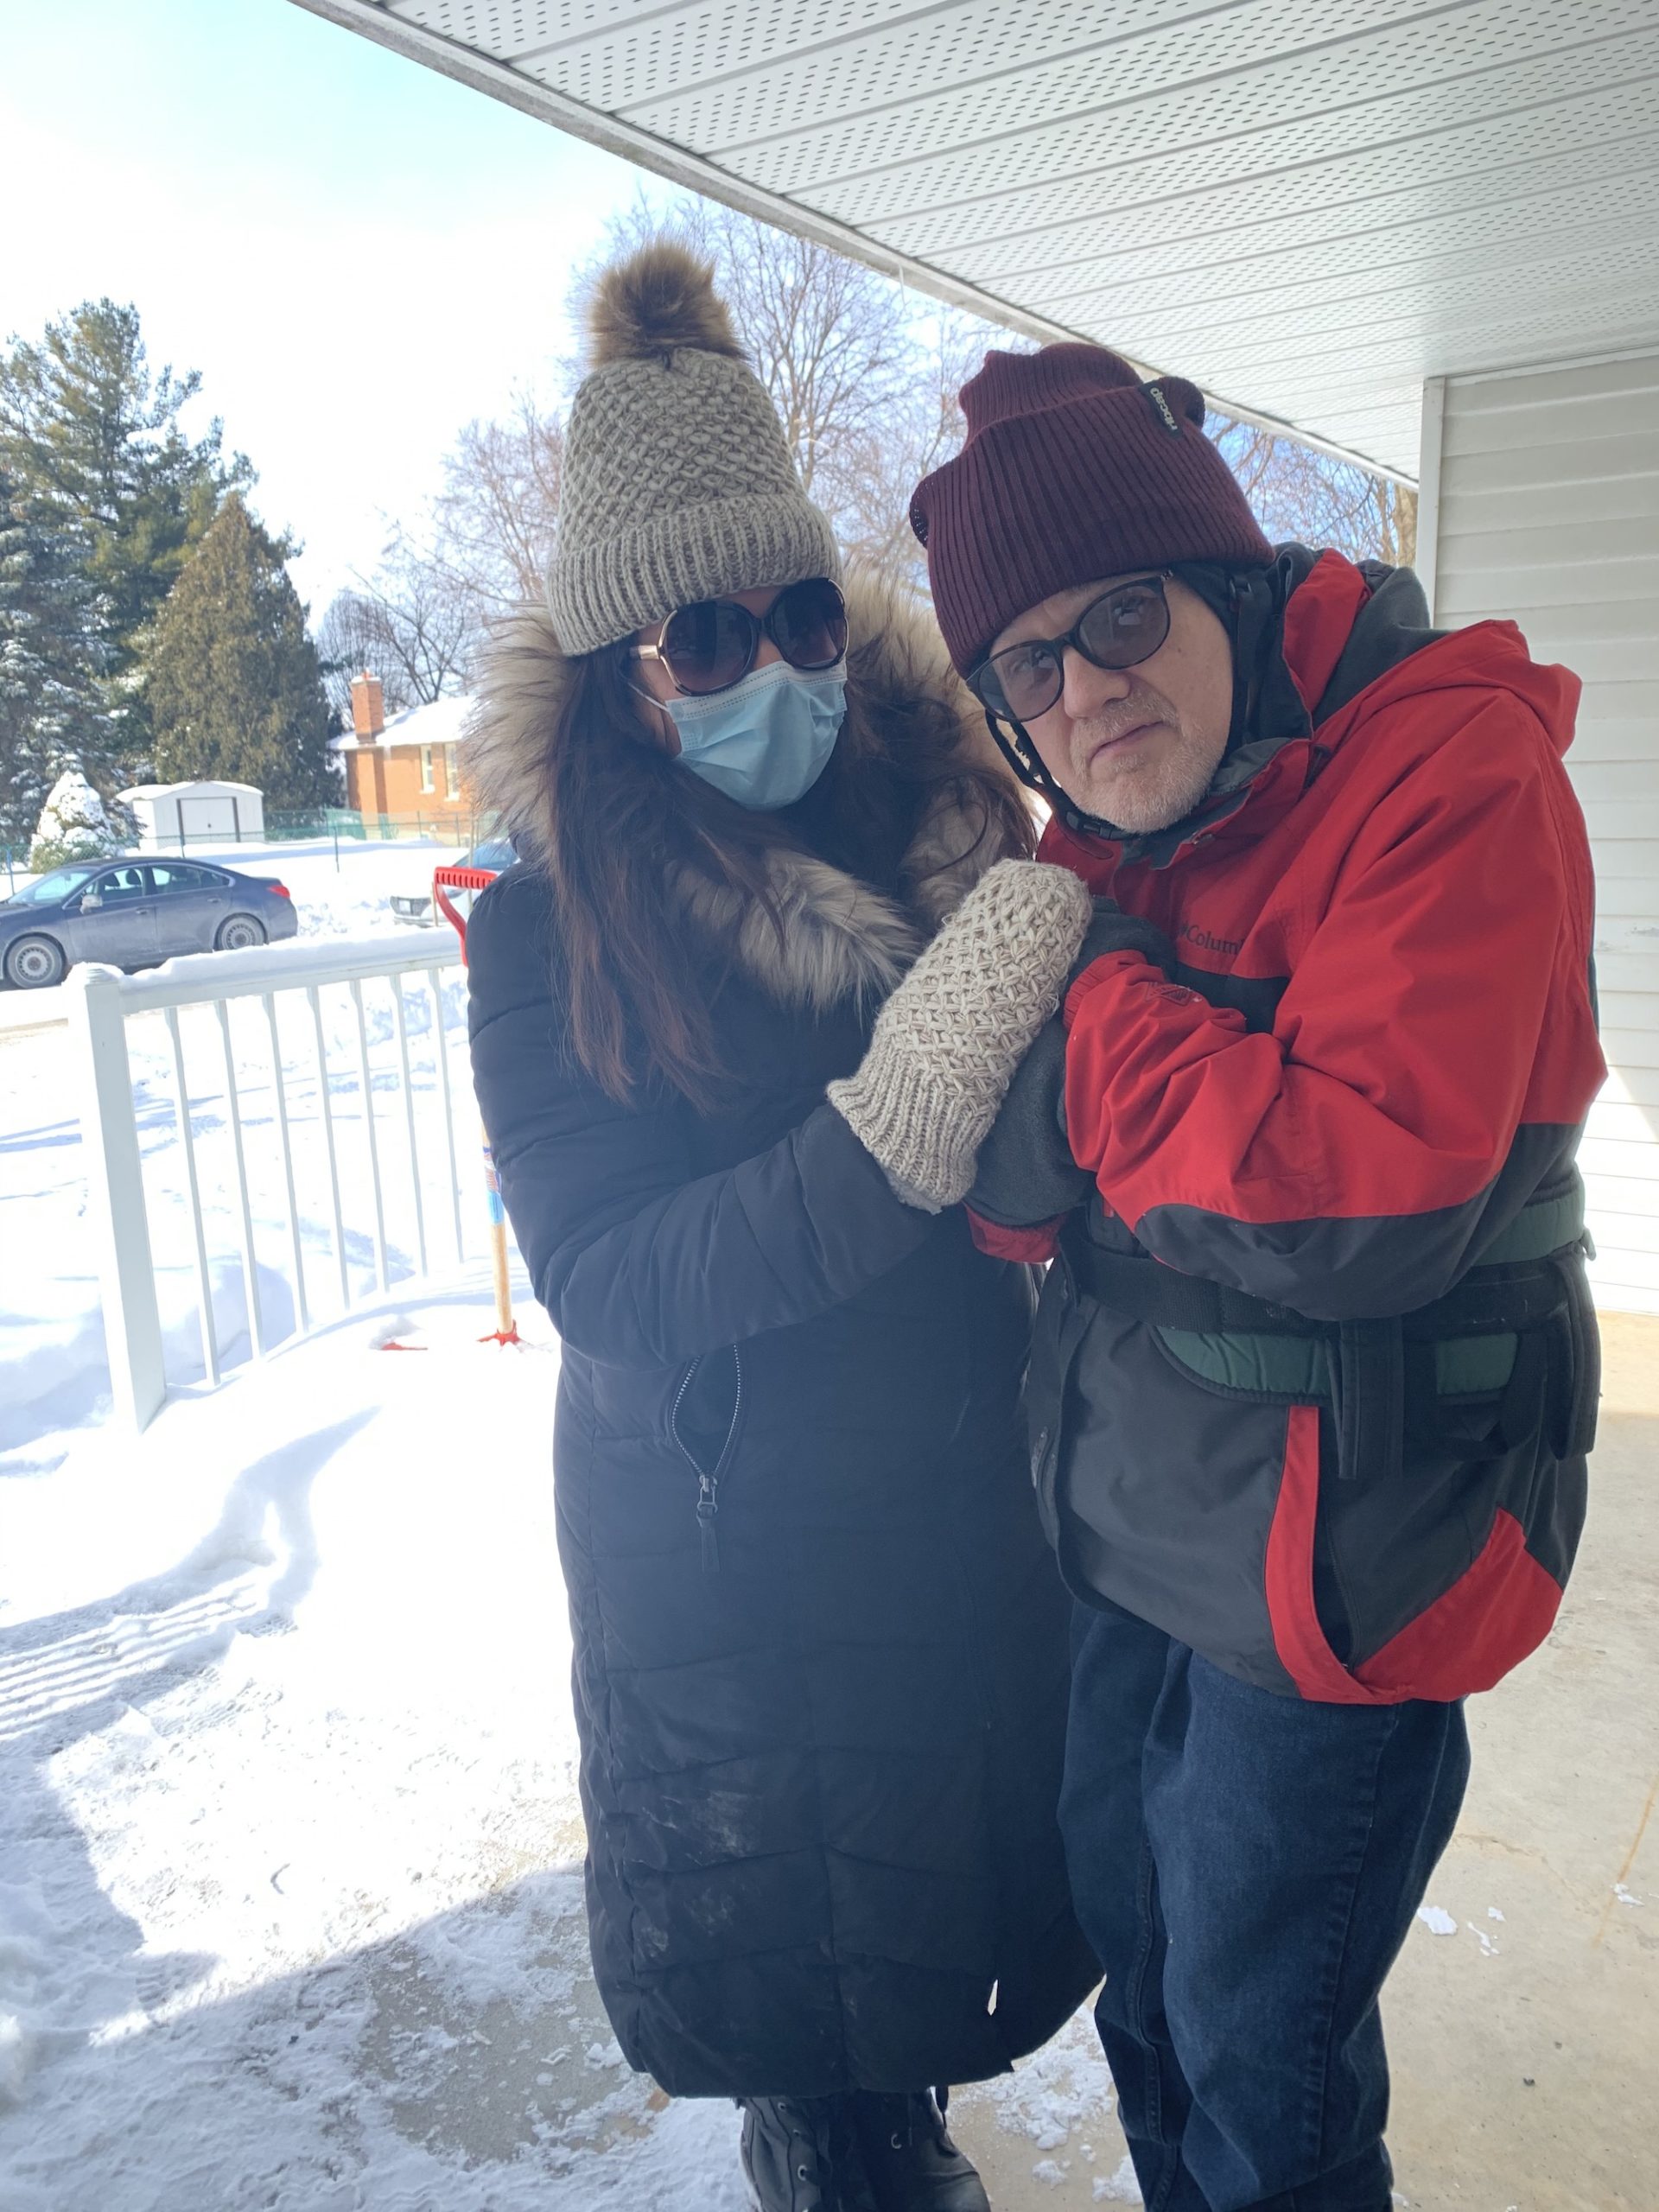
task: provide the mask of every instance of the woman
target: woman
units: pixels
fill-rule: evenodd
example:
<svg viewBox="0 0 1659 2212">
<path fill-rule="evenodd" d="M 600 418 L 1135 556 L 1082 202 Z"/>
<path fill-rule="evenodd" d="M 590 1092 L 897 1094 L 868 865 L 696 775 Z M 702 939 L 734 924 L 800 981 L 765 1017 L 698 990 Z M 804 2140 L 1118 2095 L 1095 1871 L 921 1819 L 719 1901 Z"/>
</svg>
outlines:
<svg viewBox="0 0 1659 2212">
<path fill-rule="evenodd" d="M 559 1536 L 573 1621 L 591 1938 L 598 1983 L 625 2055 L 672 2094 L 739 2099 L 743 2164 L 762 2212 L 984 2212 L 979 2177 L 947 2135 L 935 2087 L 993 2075 L 1052 2033 L 1096 1976 L 1071 1917 L 1055 1821 L 1065 1698 L 1065 1607 L 1036 1520 L 1018 1421 L 1031 1297 L 1026 1272 L 979 1256 L 961 1215 L 906 1205 L 824 1094 L 860 1066 L 874 1013 L 941 918 L 997 860 L 1029 850 L 1029 819 L 1011 782 L 974 747 L 966 702 L 920 613 L 864 591 L 844 613 L 830 525 L 801 491 L 772 404 L 741 356 L 706 268 L 660 242 L 608 272 L 594 297 L 593 367 L 572 409 L 549 619 L 528 614 L 497 645 L 468 772 L 527 856 L 480 899 L 468 928 L 475 1080 L 517 1242 L 564 1344 L 555 1450 Z M 1076 935 L 1035 983 L 1019 1049 L 1048 1012 Z"/>
</svg>

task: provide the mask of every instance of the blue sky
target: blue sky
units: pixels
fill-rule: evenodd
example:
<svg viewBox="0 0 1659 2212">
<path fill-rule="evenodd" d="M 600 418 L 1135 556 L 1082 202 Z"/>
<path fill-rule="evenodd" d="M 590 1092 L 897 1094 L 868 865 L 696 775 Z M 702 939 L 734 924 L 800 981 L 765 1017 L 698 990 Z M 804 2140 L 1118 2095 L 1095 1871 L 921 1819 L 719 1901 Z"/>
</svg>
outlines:
<svg viewBox="0 0 1659 2212">
<path fill-rule="evenodd" d="M 153 363 L 201 369 L 204 404 L 261 472 L 256 502 L 267 520 L 306 541 L 295 574 L 315 615 L 353 568 L 372 567 L 386 531 L 382 517 L 415 517 L 461 423 L 499 408 L 520 385 L 551 392 L 556 361 L 572 345 L 562 310 L 568 272 L 596 243 L 607 213 L 630 202 L 643 180 L 625 164 L 277 0 L 10 0 L 0 32 L 0 334 L 37 335 L 47 318 L 103 293 L 139 307 Z"/>
</svg>

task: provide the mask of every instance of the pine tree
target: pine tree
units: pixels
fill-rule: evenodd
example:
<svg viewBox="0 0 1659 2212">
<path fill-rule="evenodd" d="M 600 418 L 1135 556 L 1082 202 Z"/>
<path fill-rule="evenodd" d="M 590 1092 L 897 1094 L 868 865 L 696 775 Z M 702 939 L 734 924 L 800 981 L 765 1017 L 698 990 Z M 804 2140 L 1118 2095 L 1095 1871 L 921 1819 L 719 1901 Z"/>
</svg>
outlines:
<svg viewBox="0 0 1659 2212">
<path fill-rule="evenodd" d="M 327 747 L 331 725 L 317 652 L 305 628 L 305 612 L 286 570 L 285 548 L 253 519 L 239 493 L 232 493 L 192 554 L 156 622 L 147 659 L 146 694 L 154 726 L 156 772 L 162 781 L 217 778 L 253 785 L 275 808 L 323 804 L 331 792 Z"/>
<path fill-rule="evenodd" d="M 140 667 L 148 628 L 227 492 L 251 484 L 253 472 L 242 456 L 224 457 L 219 423 L 193 441 L 181 425 L 181 411 L 200 390 L 200 375 L 149 369 L 137 308 L 105 299 L 84 303 L 48 327 L 39 344 L 17 340 L 0 360 L 0 462 L 32 520 L 81 543 L 83 573 L 93 596 L 105 703 L 116 721 L 120 756 L 110 780 L 138 777 L 148 766 L 149 731 Z"/>
<path fill-rule="evenodd" d="M 99 607 L 84 573 L 84 541 L 32 512 L 12 480 L 0 467 L 0 845 L 27 841 L 54 779 L 70 761 L 91 766 L 95 778 L 112 782 L 114 729 L 100 694 Z"/>
</svg>

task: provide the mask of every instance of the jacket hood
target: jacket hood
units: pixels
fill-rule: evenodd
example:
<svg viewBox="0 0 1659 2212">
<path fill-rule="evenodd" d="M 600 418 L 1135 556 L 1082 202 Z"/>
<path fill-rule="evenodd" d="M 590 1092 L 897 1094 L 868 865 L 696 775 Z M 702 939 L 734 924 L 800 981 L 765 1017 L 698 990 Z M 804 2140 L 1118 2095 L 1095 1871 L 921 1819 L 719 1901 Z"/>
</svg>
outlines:
<svg viewBox="0 0 1659 2212">
<path fill-rule="evenodd" d="M 1391 668 L 1377 694 L 1378 704 L 1404 691 L 1471 686 L 1508 690 L 1529 709 L 1541 725 L 1557 754 L 1564 757 L 1573 743 L 1575 717 L 1582 689 L 1581 679 L 1564 665 L 1533 660 L 1522 629 L 1512 620 L 1484 620 L 1456 632 L 1431 633 L 1421 658 L 1410 668 Z"/>
<path fill-rule="evenodd" d="M 995 861 L 1030 849 L 1031 816 L 1024 796 L 992 743 L 977 706 L 954 671 L 923 602 L 880 580 L 855 571 L 843 580 L 849 617 L 847 713 L 837 749 L 848 748 L 847 772 L 897 785 L 918 802 L 893 897 L 801 848 L 783 827 L 767 864 L 779 920 L 714 873 L 677 863 L 667 871 L 668 887 L 692 929 L 780 1003 L 817 1014 L 850 1000 L 874 1003 L 889 992 L 935 928 Z M 572 668 L 546 607 L 528 604 L 499 628 L 486 655 L 468 748 L 467 779 L 481 807 L 496 814 L 531 867 L 553 842 L 549 751 Z M 946 707 L 946 715 L 916 712 L 927 702 Z"/>
<path fill-rule="evenodd" d="M 1571 670 L 1533 660 L 1520 626 L 1508 620 L 1484 620 L 1455 631 L 1433 628 L 1421 583 L 1412 569 L 1369 562 L 1356 566 L 1327 551 L 1287 605 L 1284 651 L 1287 665 L 1308 706 L 1316 741 L 1326 739 L 1326 727 L 1364 691 L 1370 705 L 1380 707 L 1408 695 L 1472 685 L 1511 692 L 1540 721 L 1558 754 L 1564 755 L 1572 743 L 1581 683 Z"/>
</svg>

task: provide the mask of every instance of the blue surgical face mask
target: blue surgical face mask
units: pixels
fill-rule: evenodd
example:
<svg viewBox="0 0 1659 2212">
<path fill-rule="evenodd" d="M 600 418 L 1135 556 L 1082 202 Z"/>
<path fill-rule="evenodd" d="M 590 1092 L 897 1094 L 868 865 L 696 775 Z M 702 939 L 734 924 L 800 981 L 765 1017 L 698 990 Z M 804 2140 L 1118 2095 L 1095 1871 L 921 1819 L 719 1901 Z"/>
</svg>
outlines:
<svg viewBox="0 0 1659 2212">
<path fill-rule="evenodd" d="M 771 810 L 788 806 L 804 796 L 819 779 L 834 749 L 845 711 L 845 660 L 829 670 L 804 673 L 781 661 L 757 670 L 728 690 L 709 696 L 679 696 L 661 702 L 679 734 L 682 764 L 725 795 L 753 810 Z"/>
</svg>

